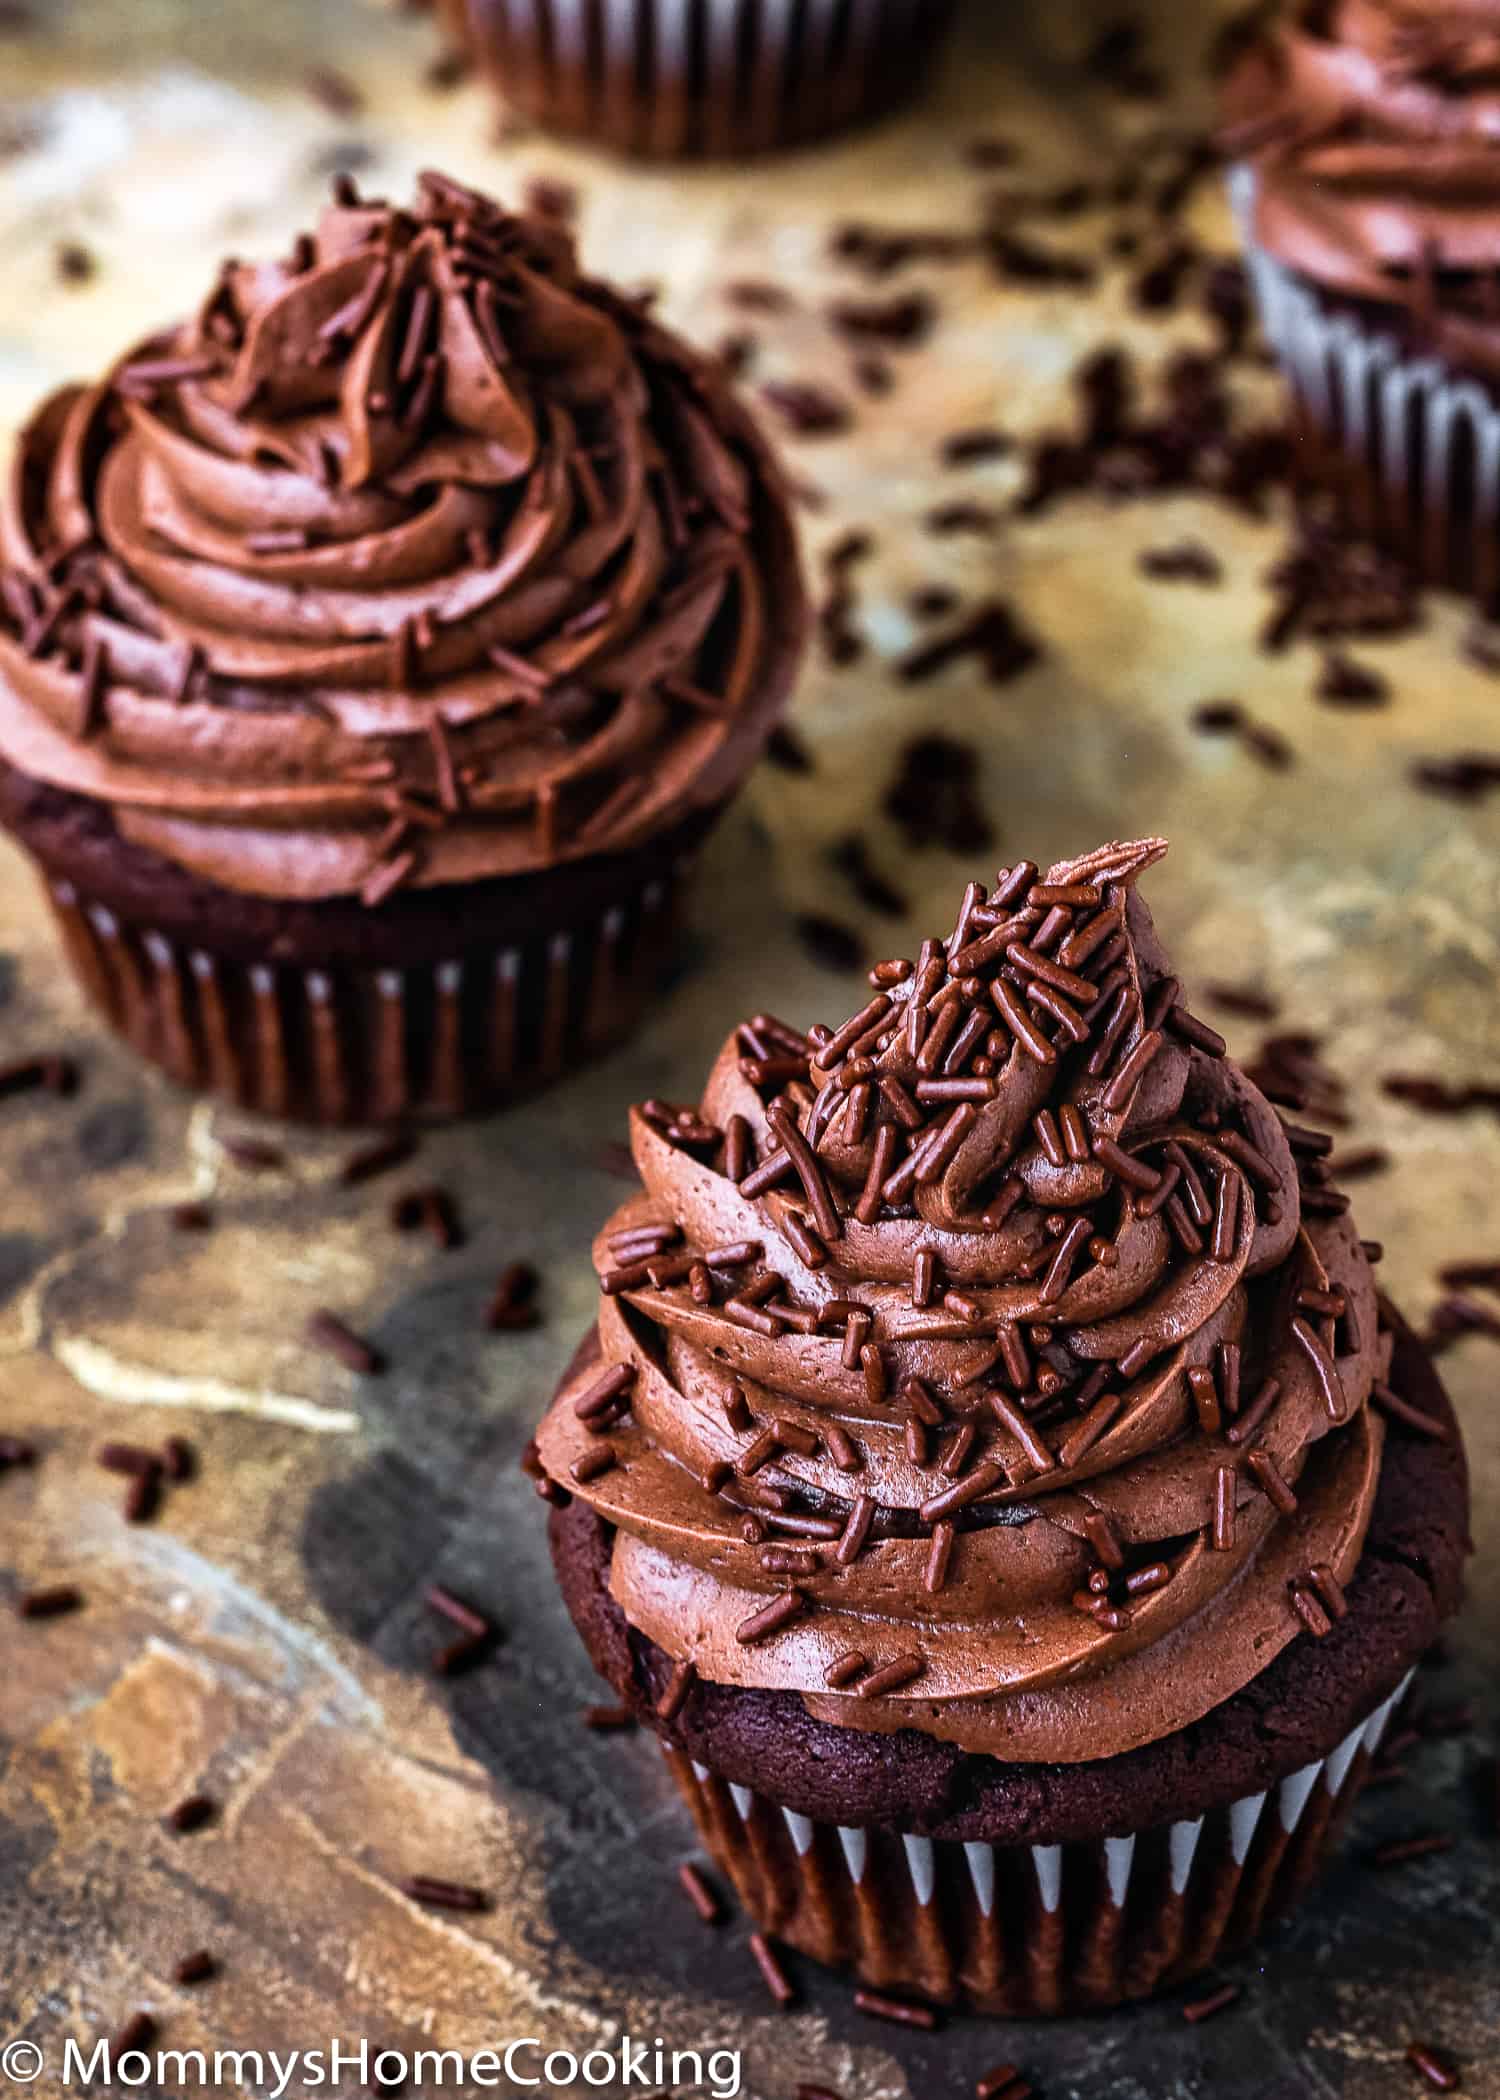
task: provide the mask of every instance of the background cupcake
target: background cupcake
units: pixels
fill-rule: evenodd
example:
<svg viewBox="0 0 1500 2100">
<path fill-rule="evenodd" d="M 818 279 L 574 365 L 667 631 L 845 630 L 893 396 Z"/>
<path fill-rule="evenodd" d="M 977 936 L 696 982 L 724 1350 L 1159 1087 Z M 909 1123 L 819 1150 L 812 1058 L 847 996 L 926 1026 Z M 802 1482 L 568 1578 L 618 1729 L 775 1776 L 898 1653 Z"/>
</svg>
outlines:
<svg viewBox="0 0 1500 2100">
<path fill-rule="evenodd" d="M 1335 492 L 1353 523 L 1401 548 L 1431 579 L 1474 592 L 1491 605 L 1500 586 L 1500 143 L 1496 82 L 1500 75 L 1500 10 L 1489 0 L 1302 0 L 1280 12 L 1242 52 L 1225 83 L 1225 144 L 1264 326 L 1292 385 L 1305 475 Z"/>
<path fill-rule="evenodd" d="M 268 1111 L 333 1122 L 466 1110 L 549 1078 L 628 1031 L 658 976 L 683 866 L 756 757 L 784 701 L 800 652 L 805 614 L 792 532 L 776 473 L 719 371 L 629 301 L 580 275 L 567 235 L 430 174 L 409 211 L 360 200 L 350 187 L 282 262 L 227 265 L 194 318 L 131 352 L 98 384 L 54 396 L 22 436 L 0 528 L 0 814 L 42 867 L 76 971 L 108 1019 L 176 1078 Z"/>
<path fill-rule="evenodd" d="M 510 107 L 548 128 L 629 153 L 658 157 L 733 157 L 800 145 L 884 114 L 916 94 L 955 10 L 953 0 L 806 0 L 794 9 L 766 0 L 602 0 L 588 8 L 553 0 L 444 0 L 450 25 L 475 53 Z"/>
<path fill-rule="evenodd" d="M 698 1111 L 648 1102 L 632 1123 L 642 1187 L 599 1237 L 600 1316 L 538 1439 L 559 1581 L 596 1666 L 660 1735 L 706 1844 L 762 1927 L 874 1984 L 1007 2013 L 1080 2011 L 1169 1986 L 1247 1941 L 1308 1885 L 1412 1669 L 1457 1601 L 1466 1538 L 1467 1480 L 1451 1411 L 1424 1353 L 1377 1292 L 1371 1258 L 1323 1164 L 1328 1142 L 1284 1121 L 1184 1003 L 1134 885 L 1165 848 L 1151 840 L 970 886 L 954 933 L 911 964 L 878 965 L 872 1001 L 834 1033 L 753 1017 L 724 1047 Z"/>
</svg>

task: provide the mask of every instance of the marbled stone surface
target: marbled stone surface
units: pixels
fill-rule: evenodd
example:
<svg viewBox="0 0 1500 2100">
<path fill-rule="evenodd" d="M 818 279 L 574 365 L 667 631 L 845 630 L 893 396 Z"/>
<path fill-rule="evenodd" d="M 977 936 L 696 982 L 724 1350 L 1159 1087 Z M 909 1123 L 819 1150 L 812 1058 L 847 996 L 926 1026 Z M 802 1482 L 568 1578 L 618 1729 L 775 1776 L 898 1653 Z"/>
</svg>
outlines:
<svg viewBox="0 0 1500 2100">
<path fill-rule="evenodd" d="M 1499 1079 L 1500 795 L 1464 804 L 1415 791 L 1415 761 L 1500 749 L 1500 685 L 1461 655 L 1464 609 L 1433 599 L 1419 634 L 1354 650 L 1392 682 L 1392 704 L 1370 712 L 1318 704 L 1316 648 L 1259 649 L 1285 513 L 1255 520 L 1197 495 L 1115 503 L 1092 495 L 1013 519 L 1019 460 L 944 468 L 943 438 L 991 422 L 1022 440 L 1068 419 L 1067 373 L 1091 346 L 1123 339 L 1149 364 L 1207 334 L 1198 315 L 1141 316 L 1120 261 L 1087 294 L 1003 283 L 980 261 L 914 266 L 874 288 L 827 262 L 830 230 L 849 219 L 962 229 L 987 190 L 1098 176 L 1156 127 L 1194 122 L 1212 8 L 1159 0 L 1153 52 L 1178 82 L 1169 105 L 1113 95 L 1075 62 L 1113 10 L 1000 8 L 965 35 L 929 109 L 864 141 L 753 173 L 622 171 L 523 135 L 498 144 L 483 94 L 428 87 L 432 23 L 347 0 L 36 0 L 29 30 L 0 6 L 0 427 L 10 430 L 40 392 L 193 302 L 222 254 L 277 245 L 308 219 L 334 165 L 398 196 L 427 161 L 510 195 L 536 174 L 577 185 L 584 251 L 602 270 L 661 285 L 665 312 L 706 340 L 753 327 L 760 378 L 821 379 L 859 402 L 852 432 L 788 448 L 825 500 L 806 520 L 813 559 L 856 524 L 877 542 L 858 570 L 860 661 L 810 664 L 793 716 L 812 771 L 763 770 L 711 849 L 685 968 L 641 1042 L 526 1112 L 432 1138 L 401 1176 L 350 1191 L 336 1179 L 349 1142 L 291 1137 L 282 1167 L 248 1170 L 221 1146 L 244 1122 L 182 1099 L 97 1034 L 61 969 L 23 865 L 6 850 L 0 901 L 0 1060 L 65 1047 L 83 1067 L 77 1100 L 21 1095 L 0 1105 L 0 1425 L 39 1444 L 41 1464 L 0 1477 L 0 1608 L 29 1586 L 76 1581 L 87 1608 L 46 1625 L 0 1616 L 0 2028 L 57 2052 L 151 2007 L 171 2047 L 288 2049 L 334 2037 L 464 2049 L 526 2033 L 574 2049 L 619 2031 L 746 2051 L 746 2090 L 776 2100 L 812 2077 L 854 2100 L 963 2094 L 999 2058 L 1022 2062 L 1049 2100 L 1281 2095 L 1380 2100 L 1417 2090 L 1403 2047 L 1434 2038 L 1464 2063 L 1468 2094 L 1500 2096 L 1500 1843 L 1481 1796 L 1500 1666 L 1500 1352 L 1480 1335 L 1445 1356 L 1476 1466 L 1478 1560 L 1450 1661 L 1422 1685 L 1429 1706 L 1479 1700 L 1476 1734 L 1414 1749 L 1407 1784 L 1368 1797 L 1343 1862 L 1306 1916 L 1238 1971 L 1240 2007 L 1198 2030 L 1169 2005 L 1052 2029 L 952 2023 L 930 2040 L 861 2020 L 840 1983 L 807 1975 L 801 2011 L 771 2014 L 737 1922 L 702 1931 L 672 1882 L 693 1837 L 645 1740 L 589 1735 L 576 1717 L 597 1692 L 549 1583 L 540 1510 L 514 1460 L 591 1310 L 588 1235 L 621 1188 L 598 1163 L 634 1097 L 692 1097 L 726 1028 L 751 1005 L 837 1020 L 860 990 L 807 955 L 793 920 L 814 911 L 859 929 L 872 954 L 912 952 L 973 872 L 1151 830 L 1175 842 L 1151 894 L 1185 980 L 1255 984 L 1326 1045 L 1357 1119 L 1340 1148 L 1385 1147 L 1392 1163 L 1355 1188 L 1363 1229 L 1388 1243 L 1387 1283 L 1417 1321 L 1431 1314 L 1443 1263 L 1500 1252 L 1500 1119 L 1424 1115 L 1381 1091 L 1396 1070 L 1463 1082 Z M 995 846 L 975 861 L 905 845 L 882 805 L 904 745 L 935 732 L 974 744 Z M 915 621 L 911 592 L 930 584 L 1009 601 L 1043 649 L 1037 665 L 999 685 L 970 656 L 916 684 L 893 668 L 944 621 Z M 885 352 L 898 384 L 878 403 L 858 397 L 827 303 L 917 288 L 941 302 L 931 341 Z M 126 1527 L 99 1442 L 190 1437 L 201 1467 L 149 1527 Z M 507 1629 L 495 1661 L 446 1687 L 428 1669 L 442 1632 L 420 1601 L 432 1578 L 474 1597 Z M 416 1178 L 449 1186 L 469 1223 L 467 1245 L 444 1254 L 387 1223 L 389 1195 Z M 480 1318 L 498 1267 L 523 1255 L 545 1274 L 543 1326 L 490 1337 Z M 332 1305 L 390 1355 L 386 1376 L 360 1380 L 298 1339 L 315 1306 Z M 1191 726 L 1199 702 L 1234 696 L 1291 747 L 1284 769 Z M 1137 556 L 1188 536 L 1210 544 L 1224 568 L 1216 586 L 1147 581 Z M 829 858 L 856 831 L 909 909 L 875 917 Z M 481 1918 L 424 1913 L 396 1885 L 422 1871 L 493 1891 Z M 1380 1836 L 1455 1830 L 1452 1853 L 1374 1877 L 1362 1860 Z M 316 63 L 350 75 L 365 106 L 338 119 L 306 88 Z M 964 142 L 998 130 L 1024 145 L 1020 170 L 977 174 Z M 770 276 L 797 295 L 790 312 L 746 314 L 724 287 Z M 213 1828 L 175 1837 L 160 1818 L 197 1790 L 222 1804 Z M 1227 253 L 1228 218 L 1212 183 L 1191 208 L 1193 233 Z M 958 500 L 996 513 L 988 529 L 934 534 L 928 514 Z M 207 1945 L 223 1973 L 192 1992 L 170 1981 L 178 1958 Z M 1101 222 L 1086 215 L 1046 238 L 1097 255 Z M 75 242 L 94 259 L 87 283 L 62 282 L 56 254 Z M 170 1209 L 189 1196 L 210 1206 L 211 1231 L 177 1230 Z M 1227 1020 L 1236 1050 L 1255 1048 L 1256 1025 Z"/>
</svg>

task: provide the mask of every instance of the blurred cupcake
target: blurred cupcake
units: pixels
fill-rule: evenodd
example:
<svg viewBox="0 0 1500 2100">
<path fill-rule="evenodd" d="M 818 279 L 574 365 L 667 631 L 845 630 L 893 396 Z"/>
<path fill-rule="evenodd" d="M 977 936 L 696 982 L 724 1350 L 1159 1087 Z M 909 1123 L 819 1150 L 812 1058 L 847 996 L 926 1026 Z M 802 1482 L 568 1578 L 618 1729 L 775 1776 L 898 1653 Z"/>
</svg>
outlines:
<svg viewBox="0 0 1500 2100">
<path fill-rule="evenodd" d="M 1304 477 L 1333 491 L 1350 523 L 1402 551 L 1425 576 L 1494 601 L 1500 586 L 1500 7 L 1495 0 L 1300 0 L 1277 13 L 1243 48 L 1225 80 L 1223 139 L 1263 323 L 1293 389 Z"/>
<path fill-rule="evenodd" d="M 55 395 L 22 435 L 0 524 L 0 816 L 41 867 L 77 974 L 109 1021 L 176 1079 L 273 1113 L 327 1123 L 458 1113 L 547 1081 L 629 1031 L 658 980 L 684 867 L 756 759 L 786 697 L 803 644 L 804 606 L 792 528 L 777 473 L 719 370 L 610 289 L 581 276 L 567 236 L 430 174 L 409 211 L 358 199 L 349 186 L 285 261 L 227 265 L 195 318 L 131 351 L 99 384 Z"/>
<path fill-rule="evenodd" d="M 1467 1526 L 1467 1479 L 1452 1412 L 1424 1352 L 1377 1293 L 1371 1259 L 1325 1169 L 1328 1140 L 1284 1121 L 1186 1006 L 1134 886 L 1165 847 L 1154 839 L 970 887 L 951 938 L 873 972 L 874 998 L 834 1033 L 754 1017 L 724 1047 L 698 1111 L 647 1103 L 632 1124 L 642 1186 L 598 1239 L 599 1320 L 543 1422 L 536 1450 L 559 1580 L 595 1664 L 660 1738 L 707 1846 L 763 1929 L 875 1986 L 1009 2014 L 1079 2012 L 1175 1985 L 1248 1941 L 1308 1887 L 1413 1668 L 1458 1600 Z"/>
<path fill-rule="evenodd" d="M 445 12 L 511 108 L 546 128 L 624 152 L 657 158 L 738 157 L 801 145 L 884 114 L 915 97 L 955 10 L 954 0 L 802 0 L 793 8 L 774 0 L 537 0 L 445 0 Z"/>
</svg>

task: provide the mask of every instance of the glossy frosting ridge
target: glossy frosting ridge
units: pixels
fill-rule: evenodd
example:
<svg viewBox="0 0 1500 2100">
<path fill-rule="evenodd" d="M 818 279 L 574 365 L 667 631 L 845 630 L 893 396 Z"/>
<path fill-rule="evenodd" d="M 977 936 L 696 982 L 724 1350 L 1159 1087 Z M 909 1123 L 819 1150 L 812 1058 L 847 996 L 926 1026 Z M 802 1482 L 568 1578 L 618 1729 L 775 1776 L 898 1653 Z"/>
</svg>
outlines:
<svg viewBox="0 0 1500 2100">
<path fill-rule="evenodd" d="M 794 1690 L 821 1719 L 874 1731 L 910 1727 L 1013 1761 L 1083 1761 L 1127 1750 L 1184 1727 L 1244 1687 L 1295 1637 L 1329 1630 L 1361 1552 L 1378 1481 L 1383 1422 L 1367 1403 L 1389 1360 L 1370 1262 L 1325 1167 L 1328 1140 L 1285 1122 L 1184 1005 L 1135 884 L 1166 848 L 1152 840 L 1107 846 L 1040 876 L 1025 862 L 969 889 L 952 936 L 872 972 L 874 998 L 841 1029 L 799 1032 L 764 1014 L 747 1021 L 721 1051 L 699 1109 L 648 1102 L 631 1119 L 641 1187 L 597 1240 L 602 1357 L 565 1384 L 538 1434 L 540 1465 L 616 1529 L 610 1586 L 628 1621 L 692 1674 L 720 1683 Z"/>
<path fill-rule="evenodd" d="M 193 319 L 130 352 L 97 384 L 54 395 L 22 435 L 0 510 L 0 756 L 29 776 L 108 804 L 122 834 L 184 868 L 243 893 L 313 899 L 507 875 L 630 847 L 723 800 L 752 761 L 783 703 L 801 644 L 805 613 L 791 526 L 776 470 L 717 366 L 652 321 L 643 306 L 582 275 L 567 233 L 427 174 L 409 211 L 359 199 L 349 186 L 282 261 L 229 264 Z"/>
<path fill-rule="evenodd" d="M 1256 172 L 1254 231 L 1259 244 L 1318 285 L 1379 306 L 1477 372 L 1500 373 L 1500 7 L 1487 0 L 1303 0 L 1277 13 L 1234 65 L 1225 86 L 1223 144 L 1230 157 L 1250 161 Z"/>
</svg>

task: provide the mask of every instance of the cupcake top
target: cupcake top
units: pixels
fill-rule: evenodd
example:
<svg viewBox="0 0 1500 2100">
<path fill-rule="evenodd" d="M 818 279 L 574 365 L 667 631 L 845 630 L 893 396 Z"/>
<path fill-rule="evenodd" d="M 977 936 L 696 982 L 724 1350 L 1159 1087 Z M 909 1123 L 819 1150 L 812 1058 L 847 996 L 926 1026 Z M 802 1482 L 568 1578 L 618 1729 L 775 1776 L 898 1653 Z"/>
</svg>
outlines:
<svg viewBox="0 0 1500 2100">
<path fill-rule="evenodd" d="M 598 1238 L 601 1356 L 571 1374 L 538 1434 L 542 1466 L 615 1528 L 610 1587 L 627 1620 L 689 1671 L 720 1684 L 794 1690 L 818 1719 L 865 1730 L 912 1728 L 1005 1760 L 1077 1762 L 1121 1753 L 1183 1728 L 1240 1690 L 1298 1635 L 1327 1633 L 1359 1559 L 1378 1483 L 1384 1421 L 1367 1403 L 1389 1364 L 1370 1261 L 1323 1164 L 1329 1141 L 1287 1124 L 1186 1006 L 1135 887 L 1164 842 L 1112 844 L 1039 875 L 1028 862 L 969 887 L 951 937 L 872 971 L 873 998 L 840 1028 L 799 1032 L 762 1013 L 725 1044 L 698 1110 L 648 1101 L 631 1121 L 641 1188 Z"/>
<path fill-rule="evenodd" d="M 1321 286 L 1403 311 L 1415 327 L 1439 324 L 1454 357 L 1485 367 L 1500 365 L 1500 6 L 1494 0 L 1302 0 L 1279 13 L 1237 61 L 1225 86 L 1223 145 L 1232 157 L 1252 160 L 1257 173 L 1254 232 L 1262 246 Z"/>
<path fill-rule="evenodd" d="M 730 792 L 773 724 L 799 655 L 805 613 L 791 526 L 776 470 L 718 368 L 650 320 L 640 304 L 583 276 L 566 234 L 428 173 L 410 210 L 360 200 L 349 184 L 283 261 L 227 264 L 197 315 L 129 352 L 98 384 L 53 396 L 22 436 L 0 513 L 0 757 L 30 777 L 105 803 L 126 838 L 232 891 L 312 900 L 508 875 L 633 846 Z"/>
</svg>

